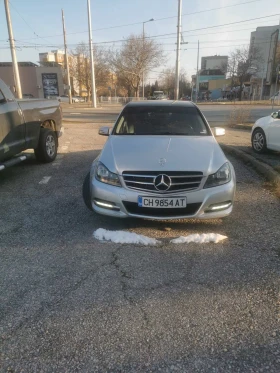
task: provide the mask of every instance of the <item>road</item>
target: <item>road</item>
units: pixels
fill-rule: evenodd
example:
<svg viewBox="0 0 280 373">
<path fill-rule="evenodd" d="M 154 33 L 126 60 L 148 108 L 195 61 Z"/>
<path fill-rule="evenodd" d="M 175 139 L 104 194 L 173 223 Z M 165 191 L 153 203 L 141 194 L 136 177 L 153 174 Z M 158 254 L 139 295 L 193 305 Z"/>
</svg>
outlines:
<svg viewBox="0 0 280 373">
<path fill-rule="evenodd" d="M 232 158 L 237 174 L 237 191 L 234 212 L 228 219 L 198 222 L 192 220 L 163 222 L 131 219 L 117 220 L 96 215 L 84 206 L 81 195 L 82 183 L 92 161 L 104 144 L 104 137 L 97 137 L 99 123 L 89 124 L 65 123 L 65 133 L 60 144 L 60 154 L 53 164 L 37 164 L 34 159 L 0 173 L 1 198 L 0 203 L 0 257 L 0 329 L 1 333 L 0 372 L 183 372 L 256 373 L 261 372 L 280 373 L 279 307 L 280 241 L 280 202 L 263 185 L 263 181 L 250 169 Z M 156 238 L 162 242 L 157 246 L 125 245 L 99 242 L 92 237 L 93 232 L 100 227 L 112 230 L 125 230 Z M 171 244 L 169 239 L 183 235 L 212 232 L 226 235 L 228 239 L 218 244 Z"/>
<path fill-rule="evenodd" d="M 63 108 L 64 120 L 72 120 L 84 122 L 95 122 L 99 120 L 103 123 L 105 122 L 112 123 L 116 120 L 117 116 L 121 110 L 123 106 L 112 106 L 112 108 L 108 110 L 108 107 L 100 108 L 96 110 L 88 108 L 86 110 L 82 108 L 80 110 L 77 106 L 74 108 Z M 222 125 L 227 125 L 230 114 L 234 108 L 234 105 L 199 105 L 200 108 L 206 117 L 212 127 L 217 124 Z M 268 115 L 272 113 L 271 107 L 261 106 L 256 106 L 245 105 L 241 106 L 236 106 L 237 108 L 239 107 L 246 111 L 250 111 L 250 115 L 248 119 L 249 122 L 254 122 L 261 117 Z"/>
</svg>

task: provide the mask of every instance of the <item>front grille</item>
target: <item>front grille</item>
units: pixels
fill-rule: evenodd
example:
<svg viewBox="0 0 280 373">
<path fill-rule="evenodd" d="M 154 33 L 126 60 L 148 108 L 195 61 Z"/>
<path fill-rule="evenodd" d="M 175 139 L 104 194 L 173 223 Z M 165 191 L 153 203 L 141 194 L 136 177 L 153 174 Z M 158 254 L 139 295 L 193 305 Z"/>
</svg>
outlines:
<svg viewBox="0 0 280 373">
<path fill-rule="evenodd" d="M 203 176 L 203 172 L 197 171 L 133 171 L 124 171 L 122 174 L 126 187 L 130 189 L 135 189 L 140 191 L 144 191 L 160 193 L 169 193 L 179 191 L 186 191 L 198 189 L 201 183 Z M 171 180 L 171 184 L 170 188 L 166 191 L 161 191 L 157 190 L 154 184 L 155 178 L 159 175 L 163 174 L 169 176 Z"/>
<path fill-rule="evenodd" d="M 201 203 L 194 203 L 188 204 L 186 208 L 179 208 L 173 209 L 169 208 L 165 209 L 161 208 L 147 208 L 139 207 L 137 203 L 125 201 L 123 201 L 123 203 L 128 213 L 138 215 L 154 217 L 173 217 L 178 216 L 176 217 L 192 215 L 196 214 L 196 213 L 201 206 Z"/>
</svg>

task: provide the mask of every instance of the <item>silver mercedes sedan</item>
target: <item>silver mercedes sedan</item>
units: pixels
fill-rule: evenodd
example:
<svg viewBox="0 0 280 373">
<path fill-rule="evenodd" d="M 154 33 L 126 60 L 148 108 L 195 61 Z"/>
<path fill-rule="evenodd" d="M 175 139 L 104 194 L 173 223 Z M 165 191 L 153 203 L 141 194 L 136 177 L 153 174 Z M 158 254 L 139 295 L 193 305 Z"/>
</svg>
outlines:
<svg viewBox="0 0 280 373">
<path fill-rule="evenodd" d="M 137 217 L 151 219 L 162 219 L 197 218 L 201 219 L 220 218 L 227 216 L 232 212 L 236 184 L 234 168 L 224 154 L 214 137 L 225 134 L 224 128 L 215 127 L 212 132 L 209 125 L 197 106 L 191 102 L 181 101 L 148 101 L 143 102 L 132 102 L 125 106 L 112 129 L 103 126 L 99 131 L 99 135 L 108 136 L 106 144 L 98 157 L 93 161 L 90 172 L 85 179 L 83 187 L 83 198 L 88 208 L 98 213 L 115 217 Z"/>
</svg>

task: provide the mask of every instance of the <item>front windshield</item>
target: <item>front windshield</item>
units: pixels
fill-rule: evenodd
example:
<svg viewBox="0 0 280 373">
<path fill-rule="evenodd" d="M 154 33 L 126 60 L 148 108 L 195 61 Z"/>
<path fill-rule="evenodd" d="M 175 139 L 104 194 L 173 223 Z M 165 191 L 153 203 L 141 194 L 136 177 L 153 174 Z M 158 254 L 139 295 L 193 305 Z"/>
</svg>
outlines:
<svg viewBox="0 0 280 373">
<path fill-rule="evenodd" d="M 119 118 L 113 130 L 113 135 L 163 135 L 186 136 L 205 136 L 210 135 L 210 132 L 200 113 L 196 107 L 185 107 L 173 106 L 143 106 L 133 107 L 133 106 L 125 108 Z"/>
</svg>

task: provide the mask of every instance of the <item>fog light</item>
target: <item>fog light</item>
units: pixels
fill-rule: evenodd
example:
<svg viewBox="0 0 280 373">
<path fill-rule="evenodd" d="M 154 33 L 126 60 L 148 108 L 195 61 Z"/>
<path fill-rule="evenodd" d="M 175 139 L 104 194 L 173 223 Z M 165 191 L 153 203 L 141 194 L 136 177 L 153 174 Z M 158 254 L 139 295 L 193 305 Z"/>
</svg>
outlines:
<svg viewBox="0 0 280 373">
<path fill-rule="evenodd" d="M 101 200 L 95 199 L 94 198 L 94 203 L 98 206 L 103 208 L 108 209 L 119 211 L 121 209 L 114 204 L 116 203 Z"/>
<path fill-rule="evenodd" d="M 223 210 L 229 208 L 232 204 L 232 202 L 231 201 L 227 201 L 222 203 L 210 205 L 205 211 L 206 212 L 211 212 Z"/>
</svg>

